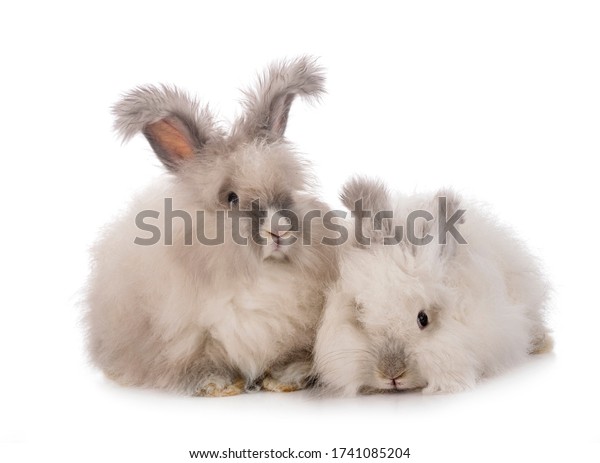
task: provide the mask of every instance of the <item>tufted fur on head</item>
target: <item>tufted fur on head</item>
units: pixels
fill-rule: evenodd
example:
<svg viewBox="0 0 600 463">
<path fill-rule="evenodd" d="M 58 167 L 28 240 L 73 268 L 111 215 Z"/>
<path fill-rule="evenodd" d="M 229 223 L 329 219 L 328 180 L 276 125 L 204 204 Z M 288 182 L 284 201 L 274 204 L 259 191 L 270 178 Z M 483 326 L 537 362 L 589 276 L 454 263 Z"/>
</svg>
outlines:
<svg viewBox="0 0 600 463">
<path fill-rule="evenodd" d="M 93 251 L 94 265 L 88 289 L 86 320 L 91 358 L 108 376 L 122 383 L 170 389 L 201 395 L 226 395 L 240 391 L 239 383 L 254 387 L 268 375 L 270 387 L 302 387 L 310 371 L 310 352 L 323 302 L 323 290 L 336 273 L 335 250 L 320 243 L 327 233 L 321 219 L 301 220 L 309 211 L 325 212 L 327 206 L 315 195 L 315 181 L 309 166 L 283 138 L 291 103 L 296 95 L 313 98 L 323 93 L 324 74 L 313 58 L 303 57 L 270 65 L 254 91 L 246 91 L 245 112 L 228 133 L 218 126 L 208 109 L 173 86 L 143 86 L 130 91 L 114 108 L 116 130 L 126 140 L 141 132 L 170 174 L 139 195 L 125 214 L 109 227 Z M 231 216 L 246 211 L 251 215 L 235 227 Z M 264 217 L 252 210 L 252 203 L 258 204 Z M 292 213 L 300 219 L 295 225 L 287 213 Z M 159 233 L 159 242 L 140 246 L 152 240 Z M 142 220 L 137 214 L 150 211 Z"/>
<path fill-rule="evenodd" d="M 373 208 L 390 210 L 395 214 L 390 226 L 408 228 L 411 211 L 427 211 L 430 215 L 429 220 L 421 219 L 414 223 L 417 239 L 429 234 L 433 239 L 429 244 L 411 243 L 405 232 L 401 243 L 386 245 L 379 238 L 366 247 L 350 242 L 341 252 L 339 278 L 329 293 L 315 348 L 315 368 L 325 390 L 344 395 L 351 395 L 362 392 L 421 389 L 425 392 L 452 392 L 471 387 L 481 377 L 494 374 L 524 359 L 528 354 L 548 350 L 552 344 L 544 323 L 544 314 L 548 296 L 548 285 L 540 270 L 538 263 L 509 229 L 500 225 L 481 205 L 464 200 L 452 191 L 441 191 L 436 194 L 390 195 L 383 184 L 356 178 L 343 188 L 343 197 L 347 207 L 361 197 Z M 454 236 L 442 236 L 445 221 L 452 221 L 466 244 L 460 244 Z"/>
</svg>

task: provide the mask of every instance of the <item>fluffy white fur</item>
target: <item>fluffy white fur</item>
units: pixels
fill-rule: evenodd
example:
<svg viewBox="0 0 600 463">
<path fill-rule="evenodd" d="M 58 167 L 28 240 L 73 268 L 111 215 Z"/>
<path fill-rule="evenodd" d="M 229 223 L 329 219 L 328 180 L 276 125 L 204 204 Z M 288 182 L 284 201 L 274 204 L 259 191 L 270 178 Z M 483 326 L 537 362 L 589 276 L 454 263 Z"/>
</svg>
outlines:
<svg viewBox="0 0 600 463">
<path fill-rule="evenodd" d="M 420 209 L 429 210 L 435 218 L 429 226 L 417 231 L 417 237 L 428 231 L 435 239 L 430 245 L 414 246 L 405 241 L 393 246 L 382 245 L 383 232 L 374 231 L 365 218 L 362 229 L 373 241 L 368 247 L 349 242 L 342 252 L 339 279 L 329 294 L 315 348 L 315 368 L 325 389 L 338 394 L 352 395 L 362 392 L 420 389 L 427 393 L 459 391 L 473 386 L 479 378 L 496 373 L 524 359 L 528 354 L 549 350 L 552 344 L 543 320 L 549 289 L 536 261 L 510 230 L 497 223 L 480 205 L 461 200 L 450 191 L 436 195 L 392 196 L 381 183 L 356 178 L 345 186 L 342 198 L 349 209 L 360 198 L 371 211 L 390 210 L 394 212 L 393 222 L 384 223 L 384 230 L 396 225 L 405 225 L 408 212 Z M 448 197 L 448 217 L 457 209 L 466 209 L 463 222 L 456 226 L 468 244 L 457 244 L 450 236 L 446 245 L 438 244 L 437 224 L 439 220 L 437 202 L 439 196 Z M 420 310 L 428 316 L 429 324 L 421 329 L 417 320 Z M 349 229 L 354 230 L 354 222 L 349 222 Z"/>
<path fill-rule="evenodd" d="M 303 387 L 309 378 L 312 346 L 324 299 L 323 290 L 336 274 L 334 249 L 319 245 L 325 230 L 318 220 L 313 221 L 312 243 L 278 244 L 271 238 L 264 247 L 252 242 L 246 246 L 233 243 L 230 221 L 226 221 L 223 245 L 202 246 L 194 237 L 193 246 L 185 246 L 184 220 L 175 217 L 173 244 L 136 245 L 133 239 L 148 236 L 133 223 L 137 213 L 146 209 L 160 212 L 160 219 L 146 222 L 159 227 L 164 238 L 164 198 L 173 198 L 173 209 L 187 211 L 194 219 L 192 229 L 194 236 L 198 227 L 196 211 L 203 211 L 207 237 L 216 236 L 218 214 L 234 208 L 227 196 L 235 191 L 241 208 L 249 208 L 251 201 L 258 199 L 273 215 L 280 209 L 292 209 L 300 218 L 307 210 L 325 210 L 325 205 L 314 196 L 309 166 L 295 154 L 283 136 L 291 101 L 296 94 L 316 96 L 323 91 L 321 70 L 308 57 L 272 65 L 261 79 L 256 90 L 247 92 L 246 111 L 227 135 L 213 123 L 211 115 L 178 89 L 166 87 L 144 87 L 133 90 L 115 107 L 116 127 L 126 140 L 141 130 L 171 174 L 140 195 L 121 218 L 109 227 L 93 251 L 94 264 L 88 292 L 86 320 L 91 358 L 108 376 L 123 384 L 174 390 L 191 394 L 216 396 L 236 394 L 246 388 L 265 387 L 272 390 L 288 390 Z M 242 237 L 251 238 L 252 232 L 248 220 L 243 220 Z M 271 237 L 264 222 L 260 233 Z"/>
</svg>

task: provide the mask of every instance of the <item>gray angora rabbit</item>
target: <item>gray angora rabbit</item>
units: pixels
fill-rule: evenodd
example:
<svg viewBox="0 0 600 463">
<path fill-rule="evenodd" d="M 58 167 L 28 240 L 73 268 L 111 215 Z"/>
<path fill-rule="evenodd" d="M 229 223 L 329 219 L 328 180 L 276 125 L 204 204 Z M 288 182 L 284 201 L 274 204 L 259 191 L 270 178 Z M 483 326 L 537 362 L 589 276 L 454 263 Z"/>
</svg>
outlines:
<svg viewBox="0 0 600 463">
<path fill-rule="evenodd" d="M 370 219 L 354 220 L 349 223 L 349 230 L 358 230 L 370 243 L 348 242 L 340 256 L 340 276 L 329 294 L 315 348 L 316 370 L 325 389 L 344 396 L 364 392 L 422 389 L 426 393 L 459 391 L 473 386 L 479 378 L 496 373 L 522 360 L 529 354 L 551 350 L 552 342 L 544 322 L 544 314 L 548 296 L 548 285 L 537 262 L 510 230 L 500 225 L 479 205 L 462 199 L 451 191 L 427 195 L 392 195 L 381 182 L 358 178 L 346 183 L 342 195 L 345 205 L 352 210 L 359 200 L 364 209 L 372 214 Z M 417 241 L 424 237 L 432 238 L 429 243 Z M 414 221 L 414 212 L 421 214 L 421 219 Z"/>
<path fill-rule="evenodd" d="M 255 89 L 245 92 L 244 111 L 227 134 L 215 124 L 210 112 L 177 88 L 148 86 L 133 89 L 114 108 L 117 130 L 126 141 L 141 131 L 169 173 L 137 198 L 125 214 L 108 228 L 93 252 L 94 262 L 88 291 L 86 319 L 91 360 L 109 377 L 122 384 L 165 389 L 203 396 L 235 395 L 252 386 L 281 392 L 305 387 L 311 371 L 311 351 L 324 298 L 324 288 L 336 273 L 334 248 L 320 244 L 326 230 L 318 217 L 307 222 L 300 220 L 310 211 L 322 212 L 327 208 L 313 193 L 313 178 L 306 162 L 297 155 L 284 137 L 290 107 L 296 95 L 314 99 L 323 93 L 324 76 L 314 60 L 306 57 L 271 65 L 261 77 Z M 237 228 L 230 214 L 250 210 Z M 160 235 L 160 242 L 155 242 L 147 235 L 151 230 Z M 207 240 L 220 238 L 221 244 L 209 245 Z"/>
</svg>

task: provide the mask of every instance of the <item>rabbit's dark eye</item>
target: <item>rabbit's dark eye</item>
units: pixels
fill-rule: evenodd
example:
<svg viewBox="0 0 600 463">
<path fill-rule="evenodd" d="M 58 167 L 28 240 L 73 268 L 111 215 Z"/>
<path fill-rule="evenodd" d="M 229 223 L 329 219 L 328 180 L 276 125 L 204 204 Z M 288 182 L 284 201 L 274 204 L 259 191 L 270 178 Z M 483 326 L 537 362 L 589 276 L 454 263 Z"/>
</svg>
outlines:
<svg viewBox="0 0 600 463">
<path fill-rule="evenodd" d="M 230 205 L 233 205 L 238 203 L 239 202 L 239 198 L 238 195 L 234 192 L 230 192 L 228 195 L 227 200 Z"/>
<path fill-rule="evenodd" d="M 420 329 L 424 329 L 427 326 L 429 322 L 427 314 L 426 315 L 425 311 L 420 311 L 418 314 L 417 321 L 420 328 Z"/>
</svg>

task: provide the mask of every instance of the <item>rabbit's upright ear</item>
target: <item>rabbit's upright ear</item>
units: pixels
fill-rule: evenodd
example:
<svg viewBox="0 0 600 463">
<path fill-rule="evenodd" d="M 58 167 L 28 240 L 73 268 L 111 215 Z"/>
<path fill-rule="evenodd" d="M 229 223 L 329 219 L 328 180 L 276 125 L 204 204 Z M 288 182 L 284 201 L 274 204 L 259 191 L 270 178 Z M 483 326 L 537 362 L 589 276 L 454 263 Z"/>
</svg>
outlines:
<svg viewBox="0 0 600 463">
<path fill-rule="evenodd" d="M 244 92 L 245 98 L 243 103 L 245 111 L 234 127 L 234 133 L 240 133 L 253 139 L 261 138 L 270 141 L 276 141 L 282 138 L 286 128 L 288 116 L 294 98 L 298 95 L 307 98 L 317 99 L 325 92 L 324 87 L 325 78 L 321 67 L 317 65 L 315 58 L 301 57 L 290 61 L 285 61 L 271 65 L 258 80 L 256 88 Z"/>
<path fill-rule="evenodd" d="M 429 252 L 432 256 L 436 255 L 444 261 L 451 260 L 456 254 L 459 245 L 467 244 L 466 240 L 461 233 L 462 225 L 465 221 L 466 210 L 463 208 L 462 199 L 457 193 L 451 190 L 440 190 L 434 196 L 426 208 L 430 210 L 433 216 L 433 220 L 423 224 L 423 230 L 418 234 L 421 236 L 430 235 L 433 239 L 431 243 L 426 246 L 422 246 L 422 252 Z"/>
<path fill-rule="evenodd" d="M 340 197 L 344 205 L 350 210 L 353 217 L 357 220 L 360 218 L 362 233 L 376 242 L 383 242 L 384 238 L 392 234 L 393 221 L 392 200 L 389 191 L 383 182 L 379 180 L 366 178 L 357 176 L 351 179 L 344 184 Z"/>
<path fill-rule="evenodd" d="M 340 197 L 343 204 L 352 211 L 360 200 L 364 211 L 365 210 L 376 212 L 388 209 L 391 207 L 390 193 L 385 185 L 382 181 L 359 176 L 355 176 L 349 180 L 343 185 Z"/>
<path fill-rule="evenodd" d="M 462 199 L 458 194 L 451 190 L 440 190 L 436 195 L 438 212 L 436 224 L 438 229 L 438 239 L 441 246 L 441 255 L 446 258 L 455 256 L 458 244 L 467 244 L 467 242 L 461 233 L 461 226 L 465 221 L 465 216 L 466 210 L 462 208 Z"/>
<path fill-rule="evenodd" d="M 179 170 L 182 164 L 200 154 L 203 147 L 217 132 L 212 117 L 206 108 L 200 108 L 198 103 L 176 88 L 165 86 L 157 87 L 153 86 L 137 87 L 124 96 L 122 100 L 113 107 L 113 112 L 116 117 L 115 128 L 125 142 L 137 133 L 142 132 L 159 158 L 167 168 L 173 171 Z"/>
</svg>

